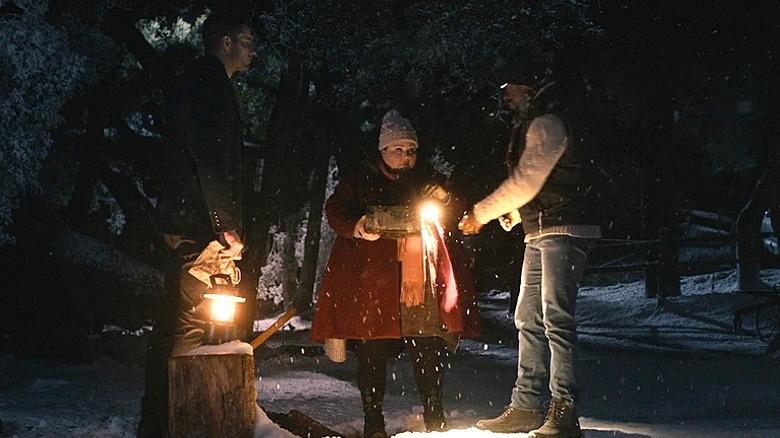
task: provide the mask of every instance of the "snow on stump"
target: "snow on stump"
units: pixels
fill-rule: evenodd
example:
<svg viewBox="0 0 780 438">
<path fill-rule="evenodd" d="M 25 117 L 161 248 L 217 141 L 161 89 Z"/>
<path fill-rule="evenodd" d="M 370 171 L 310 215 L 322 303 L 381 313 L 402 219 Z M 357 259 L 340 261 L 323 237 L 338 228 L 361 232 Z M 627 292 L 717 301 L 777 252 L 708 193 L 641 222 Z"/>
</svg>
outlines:
<svg viewBox="0 0 780 438">
<path fill-rule="evenodd" d="M 168 362 L 169 370 L 169 436 L 173 438 L 186 437 L 253 437 L 256 412 L 256 393 L 253 351 L 249 344 L 234 341 L 229 343 L 213 346 L 201 346 L 183 355 L 171 357 Z"/>
</svg>

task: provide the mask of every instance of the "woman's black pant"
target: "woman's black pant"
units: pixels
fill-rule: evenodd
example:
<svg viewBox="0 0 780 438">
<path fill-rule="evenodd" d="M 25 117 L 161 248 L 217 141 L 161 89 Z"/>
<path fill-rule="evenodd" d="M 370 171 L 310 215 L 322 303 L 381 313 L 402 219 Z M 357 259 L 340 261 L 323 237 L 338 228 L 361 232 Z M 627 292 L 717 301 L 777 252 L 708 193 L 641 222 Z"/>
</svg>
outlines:
<svg viewBox="0 0 780 438">
<path fill-rule="evenodd" d="M 359 341 L 355 346 L 357 361 L 357 381 L 361 396 L 366 417 L 381 415 L 386 385 L 387 362 L 389 358 L 398 354 L 403 343 L 409 354 L 412 364 L 417 387 L 424 410 L 423 415 L 428 430 L 442 429 L 444 420 L 442 405 L 442 388 L 446 351 L 443 339 L 439 337 L 409 337 L 402 340 L 394 339 L 383 339 Z"/>
</svg>

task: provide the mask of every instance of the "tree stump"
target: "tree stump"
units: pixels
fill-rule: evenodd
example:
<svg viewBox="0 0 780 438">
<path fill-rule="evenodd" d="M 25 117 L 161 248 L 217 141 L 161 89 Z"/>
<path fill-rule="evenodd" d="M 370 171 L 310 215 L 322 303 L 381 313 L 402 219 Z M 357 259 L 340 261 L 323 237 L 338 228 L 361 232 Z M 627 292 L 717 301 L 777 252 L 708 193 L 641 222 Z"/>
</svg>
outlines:
<svg viewBox="0 0 780 438">
<path fill-rule="evenodd" d="M 186 437 L 252 437 L 256 413 L 256 389 L 254 375 L 254 360 L 252 354 L 208 354 L 177 356 L 169 359 L 169 436 L 173 438 Z"/>
</svg>

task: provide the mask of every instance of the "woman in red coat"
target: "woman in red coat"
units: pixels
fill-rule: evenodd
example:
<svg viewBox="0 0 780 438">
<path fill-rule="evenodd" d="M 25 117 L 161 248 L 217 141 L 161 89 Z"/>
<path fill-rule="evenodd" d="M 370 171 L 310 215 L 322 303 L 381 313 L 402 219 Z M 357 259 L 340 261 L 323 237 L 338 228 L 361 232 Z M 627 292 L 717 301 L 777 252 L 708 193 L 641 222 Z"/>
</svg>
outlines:
<svg viewBox="0 0 780 438">
<path fill-rule="evenodd" d="M 410 122 L 393 109 L 384 116 L 379 138 L 380 157 L 365 162 L 355 174 L 339 183 L 325 207 L 328 222 L 337 235 L 325 272 L 311 330 L 312 341 L 323 342 L 327 339 L 350 340 L 357 357 L 357 382 L 361 394 L 365 416 L 364 435 L 373 438 L 386 436 L 382 407 L 386 378 L 386 359 L 397 354 L 402 341 L 410 353 L 418 389 L 424 408 L 423 416 L 427 430 L 444 429 L 444 415 L 442 405 L 442 383 L 446 345 L 456 345 L 458 337 L 475 337 L 479 335 L 477 306 L 470 274 L 458 247 L 446 245 L 443 226 L 422 227 L 429 232 L 425 245 L 420 232 L 404 236 L 383 236 L 366 229 L 367 206 L 409 206 L 414 208 L 427 198 L 433 198 L 445 204 L 455 204 L 443 186 L 445 177 L 432 169 L 417 165 L 417 136 Z M 449 205 L 445 214 L 454 225 L 458 211 Z"/>
</svg>

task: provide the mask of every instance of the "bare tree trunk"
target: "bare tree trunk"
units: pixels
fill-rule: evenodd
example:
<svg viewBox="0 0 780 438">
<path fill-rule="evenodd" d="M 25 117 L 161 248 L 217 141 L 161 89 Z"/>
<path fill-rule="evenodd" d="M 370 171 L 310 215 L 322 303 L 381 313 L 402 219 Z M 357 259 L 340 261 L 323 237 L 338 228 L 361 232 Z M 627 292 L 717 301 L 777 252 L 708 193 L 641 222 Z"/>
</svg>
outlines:
<svg viewBox="0 0 780 438">
<path fill-rule="evenodd" d="M 282 287 L 285 308 L 293 305 L 300 282 L 300 270 L 297 263 L 295 246 L 299 236 L 298 229 L 298 225 L 301 221 L 301 215 L 292 215 L 284 219 L 282 223 L 282 230 L 286 235 L 280 252 L 282 259 L 283 278 Z"/>
<path fill-rule="evenodd" d="M 103 118 L 98 116 L 99 112 L 95 109 L 89 108 L 86 130 L 86 134 L 77 145 L 79 165 L 77 173 L 75 186 L 68 203 L 65 216 L 69 224 L 75 229 L 83 231 L 83 219 L 86 215 L 92 202 L 94 187 L 98 178 L 104 159 L 102 148 L 100 147 L 103 143 Z"/>
<path fill-rule="evenodd" d="M 154 220 L 154 207 L 140 192 L 132 179 L 113 170 L 106 164 L 100 174 L 101 179 L 119 205 L 126 219 L 122 234 L 118 242 L 119 249 L 125 250 L 129 254 L 141 260 L 150 261 L 154 255 L 151 244 L 156 242 L 156 230 Z M 158 268 L 160 263 L 151 263 Z"/>
<path fill-rule="evenodd" d="M 293 122 L 298 120 L 297 110 L 299 98 L 300 62 L 292 59 L 287 70 L 282 73 L 276 101 L 269 121 L 266 138 L 267 146 L 263 155 L 263 166 L 262 183 L 258 199 L 258 209 L 249 212 L 245 219 L 247 248 L 242 265 L 244 274 L 245 287 L 254 292 L 260 277 L 260 268 L 265 265 L 270 247 L 268 234 L 271 225 L 278 221 L 279 208 L 280 174 L 288 170 L 289 166 L 285 161 L 285 155 L 292 147 L 294 134 L 296 126 Z"/>
<path fill-rule="evenodd" d="M 298 290 L 293 301 L 293 305 L 300 313 L 304 313 L 311 309 L 312 299 L 317 271 L 321 232 L 322 216 L 322 211 L 325 200 L 325 194 L 330 156 L 326 153 L 320 153 L 310 181 L 309 213 L 307 223 L 307 233 L 305 239 L 304 254 Z"/>
</svg>

